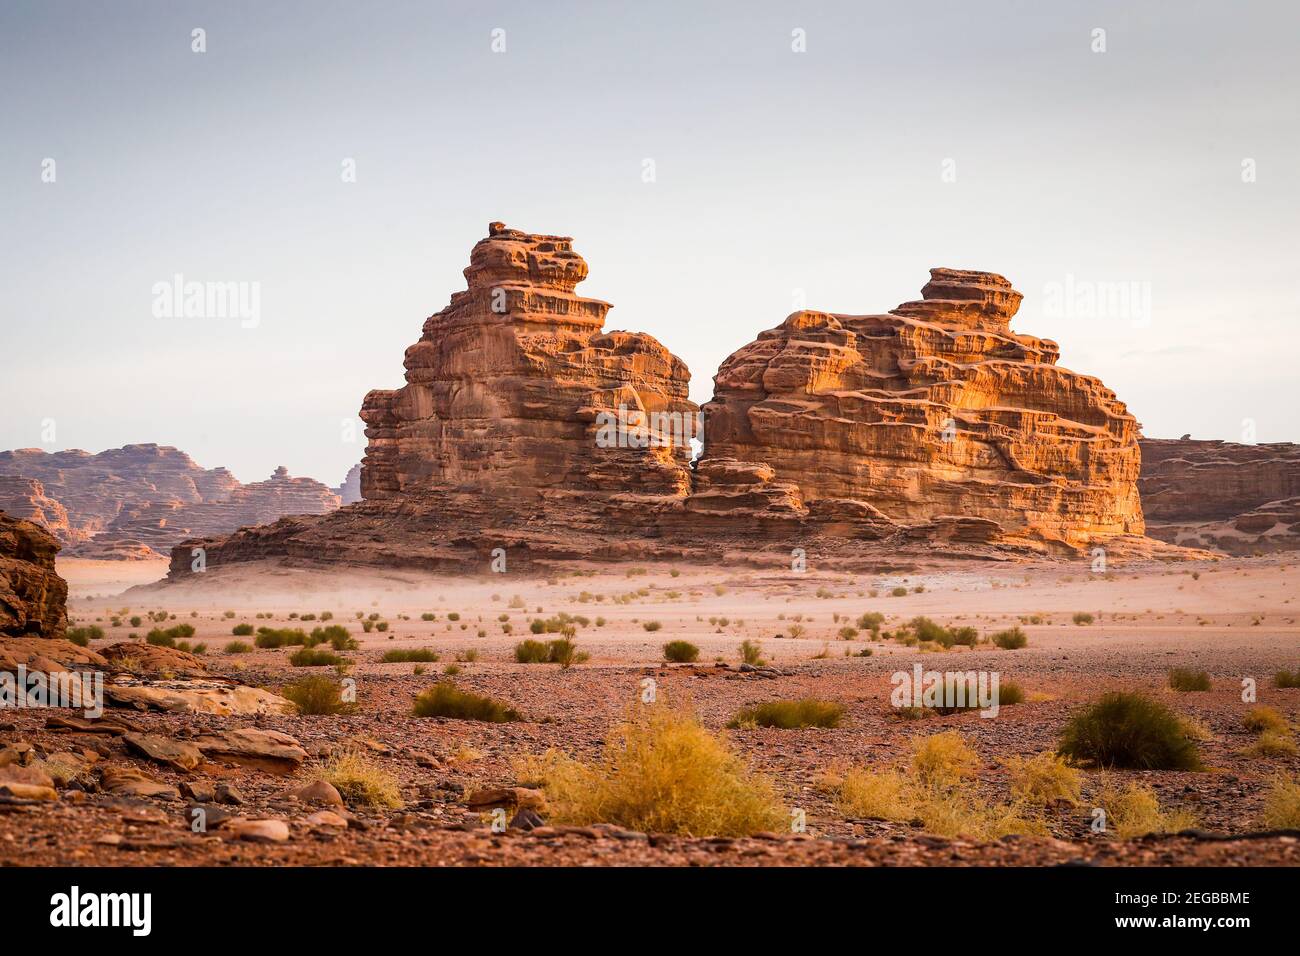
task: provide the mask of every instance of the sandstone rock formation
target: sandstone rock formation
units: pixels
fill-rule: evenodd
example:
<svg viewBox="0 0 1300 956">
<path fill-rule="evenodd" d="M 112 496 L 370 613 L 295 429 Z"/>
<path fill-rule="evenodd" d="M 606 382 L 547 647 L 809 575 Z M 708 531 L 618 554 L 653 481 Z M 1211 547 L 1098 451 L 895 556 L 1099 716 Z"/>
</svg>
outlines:
<svg viewBox="0 0 1300 956">
<path fill-rule="evenodd" d="M 66 630 L 67 583 L 56 573 L 54 561 L 59 545 L 53 537 L 36 524 L 14 518 L 0 510 L 0 636 L 8 638 L 61 638 Z"/>
<path fill-rule="evenodd" d="M 704 558 L 753 561 L 760 552 L 788 561 L 793 546 L 856 561 L 911 547 L 989 554 L 999 549 L 1076 551 L 1098 540 L 1147 543 L 1137 491 L 1137 423 L 1099 380 L 1058 367 L 1056 343 L 1009 331 L 1021 297 L 1001 276 L 936 268 L 920 299 L 881 316 L 798 312 L 726 361 L 716 377 L 700 461 L 690 464 L 689 440 L 697 435 L 698 409 L 686 398 L 689 374 L 682 362 L 647 334 L 602 331 L 609 305 L 574 293 L 588 269 L 568 238 L 528 234 L 495 223 L 471 252 L 466 289 L 424 323 L 422 337 L 406 352 L 406 386 L 367 394 L 361 412 L 369 442 L 360 477 L 365 499 L 322 517 L 298 517 L 184 544 L 173 552 L 172 577 L 189 574 L 191 547 L 204 546 L 209 564 L 270 559 L 482 569 L 500 553 L 513 567 L 579 558 Z"/>
<path fill-rule="evenodd" d="M 1213 549 L 1240 556 L 1300 549 L 1300 445 L 1292 443 L 1240 444 L 1211 440 L 1145 439 L 1141 440 L 1142 464 L 1140 487 L 1149 535 L 1164 541 L 1190 547 Z"/>
<path fill-rule="evenodd" d="M 349 469 L 342 484 L 334 488 L 333 492 L 340 497 L 342 505 L 351 504 L 362 500 L 361 487 L 361 479 L 362 465 L 358 463 Z"/>
<path fill-rule="evenodd" d="M 44 526 L 65 545 L 64 556 L 117 559 L 146 558 L 166 554 L 181 540 L 200 535 L 227 534 L 242 526 L 270 522 L 289 514 L 321 514 L 338 508 L 341 499 L 326 486 L 309 478 L 291 478 L 282 467 L 266 481 L 242 486 L 226 468 L 204 470 L 176 448 L 151 445 L 130 445 L 93 455 L 78 450 L 48 454 L 36 448 L 0 453 L 0 507 Z"/>
<path fill-rule="evenodd" d="M 982 519 L 989 533 L 1037 538 L 1081 548 L 1097 537 L 1143 533 L 1136 483 L 1140 466 L 1135 419 L 1099 380 L 1056 366 L 1059 350 L 1054 342 L 1012 332 L 1008 326 L 1022 299 L 1005 278 L 989 273 L 934 268 L 919 301 L 905 303 L 888 314 L 854 316 L 800 311 L 727 359 L 716 376 L 714 400 L 705 405 L 705 450 L 700 469 L 716 458 L 767 464 L 777 480 L 794 484 L 806 506 L 828 501 L 861 503 L 897 523 L 921 523 L 959 517 Z"/>
</svg>

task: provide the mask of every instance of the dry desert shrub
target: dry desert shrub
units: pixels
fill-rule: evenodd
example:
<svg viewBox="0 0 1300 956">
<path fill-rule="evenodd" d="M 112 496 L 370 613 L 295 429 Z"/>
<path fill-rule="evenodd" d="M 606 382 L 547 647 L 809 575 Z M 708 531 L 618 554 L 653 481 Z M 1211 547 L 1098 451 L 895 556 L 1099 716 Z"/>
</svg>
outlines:
<svg viewBox="0 0 1300 956">
<path fill-rule="evenodd" d="M 948 732 L 914 741 L 912 761 L 907 771 L 892 768 L 879 771 L 855 767 L 824 779 L 823 785 L 834 793 L 838 807 L 848 815 L 873 817 L 902 822 L 920 820 L 927 832 L 949 837 L 962 836 L 991 841 L 1010 834 L 1048 835 L 1048 828 L 1020 798 L 1008 804 L 988 802 L 967 786 L 980 761 L 956 732 Z"/>
<path fill-rule="evenodd" d="M 333 715 L 353 712 L 355 705 L 343 702 L 341 685 L 331 678 L 321 675 L 314 675 L 300 679 L 281 688 L 281 695 L 295 704 L 300 714 L 307 715 Z"/>
<path fill-rule="evenodd" d="M 521 715 L 511 707 L 493 698 L 462 690 L 450 681 L 442 681 L 416 696 L 413 709 L 414 715 L 418 717 L 439 717 L 497 723 L 502 723 L 522 720 Z"/>
<path fill-rule="evenodd" d="M 1106 827 L 1123 840 L 1152 833 L 1174 833 L 1197 826 L 1197 820 L 1193 814 L 1184 810 L 1166 810 L 1161 807 L 1158 796 L 1149 786 L 1134 782 L 1125 785 L 1104 776 L 1095 802 L 1106 812 Z"/>
<path fill-rule="evenodd" d="M 380 659 L 380 663 L 430 663 L 440 661 L 440 656 L 435 650 L 425 648 L 417 649 L 392 649 L 385 652 Z"/>
<path fill-rule="evenodd" d="M 661 703 L 633 709 L 624 721 L 610 730 L 601 760 L 594 764 L 583 763 L 555 750 L 517 763 L 519 778 L 539 783 L 545 789 L 553 823 L 576 825 L 608 823 L 639 831 L 699 836 L 740 836 L 781 828 L 786 818 L 769 780 L 749 770 L 742 758 L 732 750 L 725 736 L 708 731 L 689 713 Z"/>
<path fill-rule="evenodd" d="M 1185 721 L 1162 703 L 1140 693 L 1108 692 L 1075 713 L 1064 728 L 1058 750 L 1065 758 L 1099 767 L 1121 767 L 1138 769 L 1199 770 L 1202 766 L 1196 744 Z"/>
<path fill-rule="evenodd" d="M 743 663 L 755 666 L 764 666 L 766 663 L 762 657 L 762 648 L 760 643 L 746 639 L 740 644 L 740 652 Z"/>
<path fill-rule="evenodd" d="M 1264 705 L 1257 705 L 1250 708 L 1243 717 L 1243 725 L 1247 731 L 1257 734 L 1261 734 L 1267 731 L 1286 733 L 1289 729 L 1288 722 L 1282 713 L 1274 708 Z"/>
<path fill-rule="evenodd" d="M 1028 758 L 1015 757 L 1005 760 L 1004 764 L 1010 776 L 1012 795 L 1028 804 L 1041 806 L 1064 800 L 1077 805 L 1081 795 L 1083 777 L 1080 771 L 1072 767 L 1056 753 L 1044 752 Z"/>
<path fill-rule="evenodd" d="M 1245 756 L 1269 758 L 1295 756 L 1298 751 L 1295 743 L 1287 733 L 1270 730 L 1261 733 L 1253 744 L 1243 750 Z"/>
<path fill-rule="evenodd" d="M 787 729 L 812 727 L 829 728 L 839 727 L 845 711 L 844 705 L 835 702 L 807 698 L 793 701 L 773 701 L 761 703 L 742 708 L 728 725 L 733 728 L 751 726 Z"/>
<path fill-rule="evenodd" d="M 1028 643 L 1028 636 L 1017 626 L 1010 629 L 997 632 L 992 636 L 991 641 L 1000 648 L 1012 650 L 1025 648 Z"/>
<path fill-rule="evenodd" d="M 1168 683 L 1171 688 L 1181 692 L 1208 691 L 1212 688 L 1208 673 L 1204 671 L 1196 671 L 1189 668 L 1179 667 L 1170 670 L 1168 674 Z"/>
<path fill-rule="evenodd" d="M 672 662 L 683 663 L 695 662 L 699 655 L 699 647 L 685 640 L 675 640 L 664 644 L 663 649 L 665 660 Z"/>
<path fill-rule="evenodd" d="M 317 648 L 303 647 L 293 653 L 289 658 L 290 666 L 299 667 L 336 666 L 348 663 L 346 659 L 332 652 Z"/>
<path fill-rule="evenodd" d="M 1300 668 L 1295 669 L 1297 670 L 1292 671 L 1284 669 L 1278 671 L 1275 675 L 1275 686 L 1278 688 L 1295 688 L 1300 687 Z"/>
<path fill-rule="evenodd" d="M 400 790 L 395 776 L 379 767 L 374 761 L 358 751 L 349 750 L 337 755 L 323 769 L 321 778 L 333 785 L 350 805 L 358 805 L 396 809 L 403 806 Z"/>
<path fill-rule="evenodd" d="M 1266 796 L 1260 819 L 1262 825 L 1271 829 L 1300 829 L 1300 778 L 1288 778 L 1280 775 L 1274 779 Z"/>
</svg>

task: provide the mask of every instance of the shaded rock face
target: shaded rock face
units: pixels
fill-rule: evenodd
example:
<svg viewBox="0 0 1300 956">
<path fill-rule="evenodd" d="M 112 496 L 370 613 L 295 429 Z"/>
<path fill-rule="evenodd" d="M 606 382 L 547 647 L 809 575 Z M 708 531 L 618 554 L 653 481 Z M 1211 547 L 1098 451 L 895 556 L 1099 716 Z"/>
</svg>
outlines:
<svg viewBox="0 0 1300 956">
<path fill-rule="evenodd" d="M 1300 549 L 1300 445 L 1292 443 L 1241 444 L 1210 440 L 1144 438 L 1141 442 L 1142 462 L 1140 488 L 1150 536 L 1172 543 L 1242 555 Z"/>
<path fill-rule="evenodd" d="M 361 487 L 361 475 L 362 465 L 358 463 L 349 469 L 342 484 L 331 490 L 339 497 L 343 505 L 350 504 L 362 500 Z"/>
<path fill-rule="evenodd" d="M 65 556 L 107 559 L 152 558 L 169 552 L 178 542 L 197 535 L 226 534 L 244 526 L 269 522 L 289 514 L 321 514 L 338 508 L 342 501 L 326 485 L 308 478 L 292 478 L 282 467 L 266 481 L 243 485 L 225 468 L 204 470 L 178 449 L 153 445 L 131 445 L 93 455 L 78 450 L 48 454 L 36 448 L 0 453 L 0 507 L 43 525 L 65 545 Z"/>
<path fill-rule="evenodd" d="M 919 301 L 905 303 L 888 314 L 855 316 L 802 311 L 727 358 L 715 378 L 715 398 L 705 406 L 705 448 L 700 470 L 715 458 L 770 465 L 775 479 L 793 485 L 808 506 L 826 499 L 862 502 L 896 523 L 929 522 L 952 515 L 983 519 L 990 530 L 1082 547 L 1098 536 L 1143 533 L 1143 518 L 1136 485 L 1140 464 L 1135 418 L 1098 379 L 1059 367 L 1056 343 L 1012 332 L 1009 326 L 1022 298 L 1003 277 L 989 273 L 934 269 Z"/>
<path fill-rule="evenodd" d="M 7 637 L 60 638 L 66 630 L 67 583 L 55 572 L 55 556 L 59 548 L 58 542 L 46 531 L 34 523 L 17 519 L 0 510 L 0 635 Z"/>
<path fill-rule="evenodd" d="M 365 500 L 400 500 L 432 493 L 470 490 L 496 512 L 528 509 L 552 489 L 606 495 L 632 491 L 682 497 L 689 490 L 689 445 L 684 441 L 650 449 L 601 448 L 594 439 L 598 415 L 626 408 L 632 413 L 670 412 L 692 417 L 697 407 L 687 399 L 689 373 L 684 363 L 647 334 L 602 331 L 609 304 L 575 295 L 574 289 L 587 275 L 587 265 L 566 237 L 527 234 L 493 222 L 488 237 L 476 243 L 464 273 L 469 288 L 452 296 L 449 306 L 425 321 L 421 339 L 405 351 L 406 385 L 401 389 L 371 391 L 360 410 L 369 440 L 360 482 Z"/>
<path fill-rule="evenodd" d="M 493 223 L 471 252 L 464 291 L 424 323 L 422 337 L 405 352 L 406 386 L 368 393 L 361 412 L 369 442 L 360 477 L 364 499 L 323 517 L 299 517 L 184 543 L 173 551 L 172 578 L 189 575 L 192 547 L 204 547 L 208 565 L 266 559 L 488 571 L 497 548 L 507 553 L 511 568 L 573 559 L 702 559 L 789 564 L 795 551 L 861 564 L 906 547 L 943 547 L 963 555 L 1079 549 L 1099 538 L 1147 547 L 1136 486 L 1139 467 L 1135 420 L 1099 380 L 1057 367 L 1056 343 L 1009 331 L 1021 297 L 1000 275 L 937 269 L 919 299 L 884 315 L 850 316 L 801 311 L 730 357 L 717 374 L 715 397 L 705 408 L 704 454 L 693 466 L 689 454 L 699 411 L 687 398 L 689 374 L 684 364 L 649 335 L 602 331 L 609 304 L 575 294 L 588 269 L 568 238 L 528 234 Z M 864 542 L 887 543 L 870 560 Z"/>
</svg>

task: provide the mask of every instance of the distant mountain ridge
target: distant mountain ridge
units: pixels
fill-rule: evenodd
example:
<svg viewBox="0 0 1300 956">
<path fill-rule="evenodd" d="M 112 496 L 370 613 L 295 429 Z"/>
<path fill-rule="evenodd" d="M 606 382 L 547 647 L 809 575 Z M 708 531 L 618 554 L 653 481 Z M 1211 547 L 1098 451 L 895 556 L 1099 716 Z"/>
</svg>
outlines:
<svg viewBox="0 0 1300 956">
<path fill-rule="evenodd" d="M 63 546 L 65 556 L 126 559 L 159 557 L 187 538 L 231 532 L 241 527 L 269 523 L 287 515 L 318 515 L 337 509 L 342 503 L 340 496 L 324 484 L 311 478 L 291 477 L 282 466 L 267 480 L 244 485 L 227 468 L 204 469 L 183 451 L 173 447 L 144 442 L 93 453 L 75 449 L 51 453 L 35 448 L 0 452 L 0 509 L 45 527 Z"/>
</svg>

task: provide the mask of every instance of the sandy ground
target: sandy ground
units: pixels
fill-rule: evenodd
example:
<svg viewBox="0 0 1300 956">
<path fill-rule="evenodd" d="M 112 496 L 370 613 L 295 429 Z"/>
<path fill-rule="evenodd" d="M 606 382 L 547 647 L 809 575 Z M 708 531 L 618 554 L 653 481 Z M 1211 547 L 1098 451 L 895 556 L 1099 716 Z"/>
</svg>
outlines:
<svg viewBox="0 0 1300 956">
<path fill-rule="evenodd" d="M 351 656 L 360 709 L 349 716 L 256 718 L 256 725 L 291 733 L 314 755 L 298 776 L 309 780 L 317 764 L 341 746 L 360 743 L 401 782 L 406 807 L 399 811 L 356 810 L 355 826 L 341 832 L 304 823 L 307 813 L 281 799 L 287 782 L 249 769 L 225 771 L 249 802 L 239 813 L 288 820 L 294 836 L 286 843 L 263 847 L 187 832 L 183 805 L 160 803 L 133 810 L 98 797 L 0 814 L 0 862 L 22 863 L 32 838 L 51 844 L 44 861 L 125 863 L 912 863 L 1300 863 L 1295 835 L 1257 836 L 1261 800 L 1271 778 L 1300 771 L 1297 757 L 1246 757 L 1241 681 L 1254 678 L 1260 700 L 1297 719 L 1300 690 L 1273 687 L 1275 671 L 1300 667 L 1300 631 L 1296 611 L 1300 566 L 1274 557 L 1122 567 L 1102 576 L 1080 566 L 951 563 L 906 576 L 852 576 L 697 567 L 578 567 L 546 579 L 430 577 L 408 572 L 320 571 L 253 565 L 214 569 L 186 584 L 134 587 L 165 572 L 163 562 L 59 562 L 74 595 L 69 609 L 79 623 L 100 622 L 105 645 L 149 629 L 129 624 L 131 615 L 163 610 L 194 626 L 212 671 L 271 688 L 300 675 L 282 649 L 223 655 L 235 622 L 299 627 L 293 616 L 328 611 L 362 642 Z M 912 737 L 957 728 L 978 752 L 983 763 L 976 786 L 992 800 L 1007 795 L 1000 759 L 1052 749 L 1071 710 L 1104 688 L 1145 688 L 1204 725 L 1206 773 L 1120 773 L 1153 786 L 1166 806 L 1193 811 L 1202 829 L 1231 839 L 1163 836 L 1124 841 L 1090 832 L 1087 805 L 1100 780 L 1089 772 L 1082 806 L 1050 810 L 1051 838 L 1009 838 L 990 845 L 929 837 L 911 824 L 847 818 L 816 782 L 825 770 L 848 763 L 878 768 L 906 758 Z M 707 726 L 721 729 L 744 704 L 811 696 L 844 702 L 848 716 L 838 729 L 734 729 L 730 738 L 755 768 L 774 779 L 786 805 L 806 813 L 809 834 L 734 841 L 689 840 L 566 827 L 492 835 L 482 814 L 464 806 L 463 794 L 479 787 L 514 784 L 514 758 L 554 747 L 587 759 L 598 755 L 609 728 L 636 698 L 645 676 L 654 677 L 660 693 L 693 707 Z M 890 675 L 917 662 L 936 670 L 989 670 L 1024 686 L 1030 699 L 989 720 L 970 713 L 901 722 L 890 705 Z M 1029 636 L 1029 647 L 1011 652 L 987 646 L 932 653 L 884 640 L 840 639 L 839 630 L 867 610 L 883 612 L 887 631 L 917 615 L 977 628 L 983 635 L 1018 624 Z M 503 725 L 414 718 L 410 701 L 469 649 L 478 659 L 458 664 L 457 684 L 510 701 L 530 719 Z M 528 619 L 563 612 L 589 619 L 575 639 L 591 659 L 570 669 L 514 663 L 512 647 L 528 633 Z M 43 731 L 41 715 L 16 711 L 0 715 L 0 744 L 17 738 L 55 749 L 69 743 Z M 183 735 L 205 726 L 248 726 L 251 719 L 144 714 L 130 718 L 144 729 Z M 1167 670 L 1176 665 L 1208 670 L 1214 681 L 1210 692 L 1178 693 L 1167 688 Z M 739 644 L 757 640 L 779 676 L 739 672 Z M 443 660 L 422 666 L 377 662 L 389 648 L 433 648 Z M 661 645 L 679 637 L 702 648 L 698 665 L 664 665 Z M 388 631 L 362 633 L 358 614 L 388 621 Z M 150 765 L 152 775 L 176 783 L 185 775 Z M 1073 623 L 1076 611 L 1095 615 L 1091 626 Z"/>
</svg>

